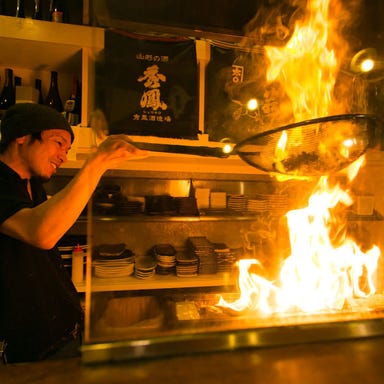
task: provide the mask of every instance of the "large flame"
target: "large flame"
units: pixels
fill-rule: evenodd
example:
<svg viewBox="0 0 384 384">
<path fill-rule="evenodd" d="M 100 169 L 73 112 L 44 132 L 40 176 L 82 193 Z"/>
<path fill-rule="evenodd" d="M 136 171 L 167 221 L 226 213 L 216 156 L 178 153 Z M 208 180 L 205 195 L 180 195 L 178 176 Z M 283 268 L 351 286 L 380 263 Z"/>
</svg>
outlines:
<svg viewBox="0 0 384 384">
<path fill-rule="evenodd" d="M 278 81 L 290 99 L 293 118 L 296 123 L 312 119 L 331 115 L 344 113 L 348 106 L 335 102 L 333 95 L 342 56 L 346 46 L 338 36 L 334 27 L 336 23 L 330 21 L 328 13 L 330 5 L 330 0 L 308 0 L 306 17 L 296 24 L 289 42 L 284 47 L 266 46 L 265 50 L 269 63 L 266 75 L 268 81 Z M 331 140 L 327 140 L 322 134 L 314 138 L 312 131 L 323 130 L 321 124 L 282 132 L 281 138 L 276 145 L 273 162 L 277 172 L 286 173 L 286 163 L 297 164 L 297 171 L 309 161 L 309 167 L 312 162 L 317 161 L 317 166 L 327 164 L 330 170 L 350 159 L 350 151 L 345 139 L 349 139 L 350 131 L 350 122 L 346 122 L 344 127 L 341 123 L 332 131 Z M 338 58 L 335 51 L 330 47 L 337 45 L 339 49 Z M 290 169 L 290 174 L 300 173 Z M 296 160 L 302 155 L 303 161 Z"/>
<path fill-rule="evenodd" d="M 266 54 L 270 63 L 267 73 L 267 81 L 278 80 L 292 101 L 292 111 L 296 121 L 300 121 L 312 118 L 328 115 L 332 100 L 332 92 L 334 88 L 338 66 L 334 50 L 328 48 L 328 33 L 329 27 L 328 16 L 329 0 L 309 0 L 308 5 L 308 16 L 301 26 L 298 22 L 289 43 L 283 47 L 266 46 Z"/>
<path fill-rule="evenodd" d="M 320 178 L 316 189 L 309 199 L 308 206 L 304 208 L 290 211 L 286 214 L 290 235 L 291 255 L 284 261 L 279 276 L 275 282 L 271 282 L 257 274 L 249 271 L 253 265 L 260 265 L 260 261 L 253 259 L 243 259 L 238 262 L 239 270 L 239 278 L 240 298 L 232 303 L 228 303 L 221 297 L 218 305 L 237 311 L 250 310 L 256 310 L 265 314 L 299 310 L 308 313 L 341 309 L 356 298 L 366 297 L 375 293 L 373 278 L 376 271 L 380 251 L 378 247 L 374 246 L 366 252 L 362 252 L 356 242 L 345 235 L 341 236 L 332 211 L 340 204 L 348 207 L 353 202 L 351 196 L 338 185 L 331 187 L 328 182 L 328 178 L 325 176 Z"/>
<path fill-rule="evenodd" d="M 256 267 L 260 268 L 260 262 L 255 259 L 245 259 L 238 261 L 240 298 L 230 304 L 221 297 L 217 305 L 237 311 L 250 310 L 266 313 L 273 313 L 297 310 L 311 313 L 320 311 L 341 309 L 357 297 L 367 297 L 375 292 L 373 278 L 381 251 L 375 246 L 366 252 L 361 251 L 355 241 L 347 237 L 342 224 L 338 224 L 333 211 L 339 205 L 350 206 L 353 202 L 351 196 L 338 185 L 330 187 L 327 176 L 322 176 L 306 207 L 291 211 L 287 213 L 291 254 L 283 263 L 279 276 L 274 283 L 251 271 Z M 338 66 L 335 53 L 328 48 L 328 37 L 329 27 L 328 16 L 329 0 L 308 0 L 308 16 L 302 24 L 297 24 L 291 39 L 285 47 L 267 47 L 266 51 L 270 64 L 267 74 L 267 80 L 280 81 L 291 100 L 295 120 L 299 121 L 328 115 L 332 105 L 332 93 L 335 83 Z M 276 161 L 283 158 L 288 135 L 283 132 L 275 150 Z M 348 168 L 348 175 L 352 181 L 365 159 L 361 159 Z"/>
</svg>

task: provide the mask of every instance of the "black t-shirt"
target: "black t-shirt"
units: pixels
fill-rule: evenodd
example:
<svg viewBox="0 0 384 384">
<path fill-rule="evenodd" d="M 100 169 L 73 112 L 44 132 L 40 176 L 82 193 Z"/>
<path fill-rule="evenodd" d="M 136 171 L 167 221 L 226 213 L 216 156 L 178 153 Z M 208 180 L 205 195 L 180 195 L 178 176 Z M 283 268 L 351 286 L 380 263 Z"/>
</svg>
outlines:
<svg viewBox="0 0 384 384">
<path fill-rule="evenodd" d="M 0 233 L 0 341 L 5 340 L 7 344 L 7 358 L 12 362 L 41 360 L 70 339 L 70 335 L 77 323 L 81 324 L 83 315 L 78 295 L 69 275 L 65 270 L 57 246 L 50 250 L 43 250 Z M 45 201 L 47 197 L 41 181 L 37 179 L 31 179 L 33 202 L 28 194 L 26 180 L 22 180 L 17 173 L 0 161 L 0 219 L 1 223 L 21 209 L 27 207 L 31 208 Z"/>
</svg>

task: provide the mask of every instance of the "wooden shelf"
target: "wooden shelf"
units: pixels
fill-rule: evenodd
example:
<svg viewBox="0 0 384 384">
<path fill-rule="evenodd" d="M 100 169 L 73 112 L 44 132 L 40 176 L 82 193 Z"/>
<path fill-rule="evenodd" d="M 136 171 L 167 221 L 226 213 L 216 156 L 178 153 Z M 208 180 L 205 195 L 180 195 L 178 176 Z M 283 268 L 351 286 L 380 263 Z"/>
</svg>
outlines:
<svg viewBox="0 0 384 384">
<path fill-rule="evenodd" d="M 81 75 L 82 89 L 82 110 L 81 123 L 85 126 L 89 120 L 89 113 L 93 110 L 94 100 L 94 67 L 99 54 L 104 48 L 104 29 L 86 26 L 62 23 L 54 23 L 46 21 L 34 20 L 30 18 L 20 18 L 5 16 L 0 16 L 0 45 L 1 49 L 0 66 L 13 68 L 17 74 L 23 77 L 27 85 L 33 85 L 36 77 L 40 78 L 43 82 L 43 92 L 47 90 L 51 71 L 56 71 L 60 73 L 60 93 L 62 97 L 71 93 L 72 76 L 76 74 Z"/>
<path fill-rule="evenodd" d="M 25 18 L 18 18 L 6 16 L 0 16 L 0 42 L 1 50 L 0 65 L 27 68 L 35 71 L 46 70 L 53 70 L 70 72 L 71 73 L 81 71 L 81 50 L 85 48 L 91 48 L 96 52 L 102 51 L 104 44 L 104 29 L 63 23 L 55 23 Z"/>
<path fill-rule="evenodd" d="M 91 292 L 120 291 L 163 289 L 186 288 L 209 287 L 234 285 L 236 282 L 235 275 L 228 272 L 219 273 L 210 275 L 202 275 L 187 277 L 180 277 L 173 275 L 156 275 L 148 279 L 141 279 L 131 276 L 124 278 L 101 278 L 91 277 Z M 85 282 L 76 285 L 78 292 L 85 292 L 86 286 Z"/>
</svg>

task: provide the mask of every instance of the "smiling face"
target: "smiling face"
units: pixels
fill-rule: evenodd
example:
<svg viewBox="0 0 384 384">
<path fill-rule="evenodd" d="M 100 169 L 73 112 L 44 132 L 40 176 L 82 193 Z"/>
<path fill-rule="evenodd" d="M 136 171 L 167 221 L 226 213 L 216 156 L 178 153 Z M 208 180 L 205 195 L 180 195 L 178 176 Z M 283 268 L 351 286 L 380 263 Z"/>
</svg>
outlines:
<svg viewBox="0 0 384 384">
<path fill-rule="evenodd" d="M 64 130 L 56 129 L 46 130 L 41 132 L 41 140 L 34 140 L 30 135 L 17 139 L 21 145 L 19 153 L 21 159 L 24 166 L 25 176 L 28 178 L 35 176 L 43 179 L 48 180 L 67 159 L 67 154 L 71 146 L 71 138 L 70 133 Z"/>
</svg>

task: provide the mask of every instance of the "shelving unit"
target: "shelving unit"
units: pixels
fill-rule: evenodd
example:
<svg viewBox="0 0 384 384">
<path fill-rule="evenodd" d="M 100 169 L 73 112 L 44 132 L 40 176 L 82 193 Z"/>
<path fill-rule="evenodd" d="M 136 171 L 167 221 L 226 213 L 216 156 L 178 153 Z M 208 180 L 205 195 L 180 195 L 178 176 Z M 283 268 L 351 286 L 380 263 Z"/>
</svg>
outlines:
<svg viewBox="0 0 384 384">
<path fill-rule="evenodd" d="M 124 291 L 168 289 L 207 287 L 216 287 L 234 285 L 236 282 L 234 274 L 226 273 L 216 273 L 218 274 L 191 276 L 192 277 L 180 277 L 173 275 L 156 275 L 151 278 L 145 279 L 140 279 L 133 276 L 129 276 L 125 278 L 102 278 L 92 277 L 91 284 L 92 292 Z M 75 286 L 79 292 L 85 292 L 86 285 L 85 282 Z"/>
<path fill-rule="evenodd" d="M 25 18 L 18 18 L 6 16 L 0 16 L 0 44 L 1 48 L 0 67 L 10 67 L 21 71 L 26 84 L 31 84 L 37 74 L 44 78 L 43 84 L 47 85 L 49 81 L 49 72 L 53 70 L 58 71 L 60 76 L 59 85 L 63 99 L 70 92 L 72 75 L 80 72 L 82 80 L 82 110 L 81 125 L 87 125 L 89 118 L 89 114 L 93 107 L 94 73 L 94 67 L 97 56 L 104 48 L 104 29 L 100 28 L 61 23 L 55 23 Z"/>
</svg>

